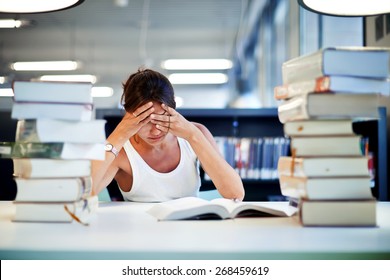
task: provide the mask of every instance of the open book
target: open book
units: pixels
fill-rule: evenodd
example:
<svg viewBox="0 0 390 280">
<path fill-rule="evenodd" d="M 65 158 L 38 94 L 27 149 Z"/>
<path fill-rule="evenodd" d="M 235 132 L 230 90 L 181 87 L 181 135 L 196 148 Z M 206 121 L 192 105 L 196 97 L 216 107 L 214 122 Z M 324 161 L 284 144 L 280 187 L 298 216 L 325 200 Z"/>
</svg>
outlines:
<svg viewBox="0 0 390 280">
<path fill-rule="evenodd" d="M 297 212 L 297 208 L 290 206 L 288 202 L 236 202 L 230 199 L 220 198 L 214 199 L 210 201 L 195 197 L 185 197 L 165 202 L 159 203 L 151 207 L 147 212 L 159 220 L 189 220 L 212 219 L 229 219 L 243 217 L 260 217 L 269 216 L 288 217 L 293 215 Z"/>
</svg>

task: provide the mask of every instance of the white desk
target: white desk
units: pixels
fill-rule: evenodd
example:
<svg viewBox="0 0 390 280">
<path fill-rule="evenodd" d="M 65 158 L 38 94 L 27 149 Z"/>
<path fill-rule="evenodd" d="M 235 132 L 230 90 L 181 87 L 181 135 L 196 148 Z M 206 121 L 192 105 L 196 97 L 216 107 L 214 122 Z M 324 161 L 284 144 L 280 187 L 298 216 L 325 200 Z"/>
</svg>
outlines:
<svg viewBox="0 0 390 280">
<path fill-rule="evenodd" d="M 390 259 L 390 203 L 379 202 L 377 217 L 379 226 L 375 228 L 348 228 L 302 227 L 296 218 L 253 218 L 229 220 L 199 221 L 170 221 L 158 222 L 144 211 L 151 205 L 125 202 L 108 202 L 100 204 L 97 216 L 89 226 L 83 226 L 77 223 L 68 224 L 16 223 L 10 221 L 14 210 L 12 202 L 1 201 L 0 206 L 0 259 L 151 259 Z"/>
</svg>

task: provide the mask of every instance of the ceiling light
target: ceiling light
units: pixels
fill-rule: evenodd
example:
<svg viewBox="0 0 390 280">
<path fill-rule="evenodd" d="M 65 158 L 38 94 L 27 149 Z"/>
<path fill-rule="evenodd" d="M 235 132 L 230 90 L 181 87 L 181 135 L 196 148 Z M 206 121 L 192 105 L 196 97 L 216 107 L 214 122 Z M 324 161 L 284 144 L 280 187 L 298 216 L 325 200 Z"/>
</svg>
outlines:
<svg viewBox="0 0 390 280">
<path fill-rule="evenodd" d="M 6 19 L 5 19 L 0 19 L 0 28 L 19 28 L 25 26 L 27 26 L 31 24 L 31 21 L 25 20 Z"/>
<path fill-rule="evenodd" d="M 228 69 L 232 68 L 233 64 L 230 60 L 226 59 L 169 59 L 162 62 L 161 67 L 168 70 L 221 70 Z"/>
<path fill-rule="evenodd" d="M 91 94 L 92 97 L 109 97 L 113 95 L 113 89 L 110 87 L 92 87 Z"/>
<path fill-rule="evenodd" d="M 313 0 L 298 0 L 298 3 L 304 8 L 310 11 L 326 15 L 337 16 L 370 16 L 374 15 L 390 13 L 390 1 L 378 0 Z"/>
<path fill-rule="evenodd" d="M 7 13 L 38 13 L 55 11 L 62 10 L 74 7 L 84 2 L 84 0 L 58 0 L 54 1 L 44 0 L 0 0 L 0 12 Z"/>
<path fill-rule="evenodd" d="M 227 82 L 229 77 L 225 74 L 221 73 L 175 73 L 168 76 L 169 79 L 172 84 L 223 84 Z"/>
<path fill-rule="evenodd" d="M 14 96 L 14 94 L 12 88 L 0 88 L 0 97 L 10 97 Z"/>
<path fill-rule="evenodd" d="M 67 71 L 74 70 L 78 68 L 78 62 L 74 61 L 36 61 L 34 62 L 16 62 L 11 64 L 11 69 L 15 70 L 16 71 Z"/>
<path fill-rule="evenodd" d="M 4 84 L 6 80 L 6 77 L 4 76 L 0 76 L 0 84 Z"/>
<path fill-rule="evenodd" d="M 95 84 L 97 80 L 96 76 L 87 74 L 83 75 L 82 74 L 80 75 L 44 75 L 40 77 L 39 76 L 39 80 L 44 81 L 57 81 L 76 82 L 89 82 L 93 84 Z"/>
</svg>

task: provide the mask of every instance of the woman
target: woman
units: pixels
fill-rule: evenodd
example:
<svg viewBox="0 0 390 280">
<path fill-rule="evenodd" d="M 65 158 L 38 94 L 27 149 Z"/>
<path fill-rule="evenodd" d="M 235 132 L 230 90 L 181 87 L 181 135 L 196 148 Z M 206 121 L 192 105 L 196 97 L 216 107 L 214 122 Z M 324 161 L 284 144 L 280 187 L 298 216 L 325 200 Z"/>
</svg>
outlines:
<svg viewBox="0 0 390 280">
<path fill-rule="evenodd" d="M 227 163 L 219 152 L 212 135 L 206 127 L 198 123 L 189 122 L 175 110 L 174 91 L 168 79 L 164 75 L 149 69 L 137 71 L 131 75 L 123 86 L 124 90 L 121 100 L 126 112 L 122 120 L 108 137 L 106 148 L 107 153 L 104 161 L 94 162 L 92 175 L 94 192 L 98 193 L 103 189 L 115 178 L 125 200 L 145 202 L 159 202 L 186 196 L 196 196 L 200 186 L 200 181 L 198 161 L 209 176 L 219 192 L 225 198 L 242 200 L 244 196 L 244 191 L 241 179 L 235 170 Z"/>
</svg>

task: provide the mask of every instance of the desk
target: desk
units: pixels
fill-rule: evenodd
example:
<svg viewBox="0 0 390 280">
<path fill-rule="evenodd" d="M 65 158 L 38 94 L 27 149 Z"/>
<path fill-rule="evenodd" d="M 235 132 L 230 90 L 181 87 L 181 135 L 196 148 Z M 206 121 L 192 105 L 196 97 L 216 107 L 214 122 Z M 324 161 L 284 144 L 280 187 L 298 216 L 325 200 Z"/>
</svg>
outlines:
<svg viewBox="0 0 390 280">
<path fill-rule="evenodd" d="M 28 223 L 10 222 L 14 209 L 12 202 L 2 201 L 0 205 L 0 259 L 138 259 L 268 259 L 390 259 L 390 202 L 378 202 L 378 228 L 346 228 L 302 227 L 296 217 L 288 218 L 244 218 L 232 220 L 194 221 L 169 221 L 159 222 L 144 211 L 152 205 L 145 203 L 115 202 L 102 202 L 99 207 L 98 214 L 89 227 L 75 223 L 68 224 Z"/>
</svg>

